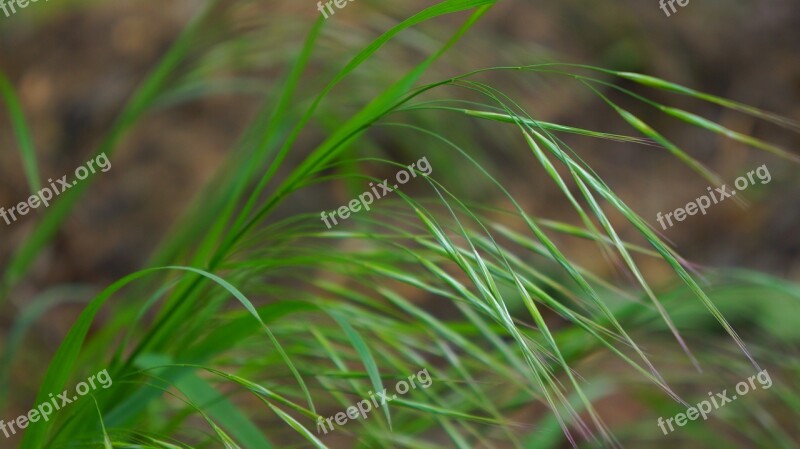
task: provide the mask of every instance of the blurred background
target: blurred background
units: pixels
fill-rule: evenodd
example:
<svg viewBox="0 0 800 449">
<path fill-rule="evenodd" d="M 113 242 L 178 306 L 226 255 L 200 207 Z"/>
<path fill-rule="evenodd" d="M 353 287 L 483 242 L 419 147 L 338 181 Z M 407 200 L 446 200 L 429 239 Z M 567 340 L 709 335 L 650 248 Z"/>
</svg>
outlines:
<svg viewBox="0 0 800 449">
<path fill-rule="evenodd" d="M 27 276 L 12 292 L 0 315 L 0 345 L 4 345 L 8 330 L 30 299 L 55 286 L 66 285 L 98 289 L 144 266 L 164 237 L 214 175 L 257 112 L 260 95 L 268 94 L 298 50 L 318 13 L 314 1 L 225 1 L 193 44 L 191 63 L 182 69 L 173 89 L 123 137 L 111 159 L 111 171 L 94 176 L 93 184 Z M 526 65 L 553 61 L 586 64 L 650 74 L 800 121 L 800 3 L 796 0 L 694 0 L 667 18 L 655 0 L 539 0 L 501 0 L 455 47 L 431 68 L 424 80 L 436 81 L 485 67 Z M 204 3 L 194 0 L 131 1 L 54 1 L 33 3 L 9 17 L 0 16 L 0 69 L 14 86 L 31 129 L 43 179 L 70 174 L 89 159 L 137 86 L 153 68 Z M 797 165 L 686 125 L 646 105 L 617 96 L 620 103 L 733 184 L 735 178 L 766 163 L 772 177 L 770 184 L 751 186 L 744 195 L 749 204 L 745 209 L 730 201 L 712 207 L 706 216 L 693 216 L 662 233 L 684 257 L 700 266 L 753 268 L 787 280 L 800 281 L 800 188 Z M 705 193 L 708 183 L 661 148 L 568 136 L 564 138 L 636 212 L 657 228 L 656 213 L 671 211 Z M 482 162 L 533 215 L 574 222 L 574 214 L 552 181 L 544 175 L 517 133 L 445 112 L 425 111 L 413 119 L 449 131 L 448 137 L 465 145 L 483 148 Z M 406 72 L 453 32 L 464 17 L 447 17 L 404 33 L 334 90 L 297 146 L 309 150 L 369 97 Z M 504 70 L 479 76 L 516 100 L 536 119 L 611 133 L 637 135 L 598 97 L 573 79 Z M 392 25 L 433 2 L 413 0 L 398 2 L 356 0 L 328 19 L 312 61 L 312 76 L 305 77 L 300 96 L 306 103 L 354 53 Z M 37 323 L 12 374 L 13 399 L 3 416 L 15 416 L 28 408 L 41 376 L 28 374 L 49 359 L 83 304 L 57 306 Z M 686 108 L 737 131 L 753 135 L 800 155 L 798 134 L 705 104 L 661 92 L 651 93 L 651 98 Z M 0 109 L 0 206 L 9 207 L 28 197 L 28 189 L 7 109 Z M 370 131 L 370 143 L 352 148 L 358 156 L 381 156 L 404 163 L 414 162 L 424 142 L 397 130 L 379 127 Z M 506 201 L 472 185 L 468 171 L 448 154 L 427 153 L 435 174 L 483 204 L 507 208 Z M 285 212 L 312 212 L 337 207 L 353 196 L 346 186 L 308 191 Z M 0 266 L 5 267 L 13 252 L 38 220 L 34 213 L 8 227 L 0 221 Z M 576 246 L 571 253 L 581 264 L 609 277 L 617 276 L 603 259 Z M 643 264 L 657 285 L 671 283 L 667 266 Z M 296 161 L 306 154 L 298 150 L 289 156 Z M 620 84 L 638 93 L 641 86 Z M 452 95 L 470 96 L 450 87 Z"/>
<path fill-rule="evenodd" d="M 432 81 L 486 67 L 526 65 L 547 61 L 570 62 L 647 73 L 800 120 L 800 60 L 797 56 L 800 28 L 800 4 L 790 0 L 742 1 L 696 0 L 667 18 L 654 2 L 630 1 L 528 1 L 502 0 L 427 76 Z M 44 177 L 59 177 L 86 162 L 136 86 L 155 65 L 199 7 L 197 1 L 121 2 L 54 2 L 35 4 L 0 22 L 0 65 L 15 87 L 31 127 Z M 252 117 L 258 104 L 253 94 L 224 92 L 151 112 L 126 137 L 112 159 L 113 170 L 99 177 L 85 201 L 75 210 L 37 271 L 32 289 L 58 282 L 107 282 L 139 268 L 167 230 L 217 168 Z M 690 260 L 717 265 L 744 265 L 798 278 L 798 248 L 796 167 L 685 125 L 641 104 L 634 109 L 639 116 L 731 182 L 738 176 L 766 162 L 774 178 L 769 185 L 749 191 L 750 208 L 744 211 L 731 202 L 712 208 L 708 216 L 691 218 L 665 233 Z M 237 2 L 216 20 L 215 36 L 202 36 L 212 48 L 201 70 L 185 75 L 222 81 L 236 76 L 252 81 L 246 88 L 267 91 L 299 47 L 318 11 L 312 2 Z M 584 139 L 576 145 L 582 155 L 641 215 L 655 225 L 655 213 L 679 208 L 703 193 L 708 184 L 660 149 Z M 633 136 L 628 126 L 578 83 L 517 73 L 491 75 L 537 119 Z M 398 4 L 358 0 L 328 20 L 315 60 L 325 75 L 391 23 L 425 6 L 427 2 L 409 1 Z M 404 36 L 405 48 L 389 47 L 377 55 L 383 61 L 369 64 L 326 107 L 330 113 L 345 113 L 359 91 L 369 96 L 378 80 L 392 79 L 419 59 L 420 51 L 449 35 L 458 18 L 444 18 L 441 29 L 430 27 Z M 541 212 L 564 205 L 546 201 L 556 189 L 549 180 L 523 176 L 531 161 L 522 142 L 507 136 L 486 135 L 477 130 L 469 137 L 483 144 L 501 141 L 491 161 L 511 183 L 522 182 L 514 193 Z M 24 197 L 27 187 L 6 110 L 1 111 L 0 204 L 10 207 Z M 790 149 L 797 147 L 797 137 L 707 105 L 697 112 L 728 127 L 766 139 Z M 5 260 L 36 218 L 32 215 L 2 230 L 0 261 Z M 320 136 L 303 135 L 311 143 Z"/>
</svg>

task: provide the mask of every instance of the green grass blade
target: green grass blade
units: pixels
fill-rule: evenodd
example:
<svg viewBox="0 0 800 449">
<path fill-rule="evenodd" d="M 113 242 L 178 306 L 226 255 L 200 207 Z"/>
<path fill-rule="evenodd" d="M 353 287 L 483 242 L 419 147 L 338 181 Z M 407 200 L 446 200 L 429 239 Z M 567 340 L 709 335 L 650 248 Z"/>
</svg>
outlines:
<svg viewBox="0 0 800 449">
<path fill-rule="evenodd" d="M 39 171 L 36 153 L 33 142 L 22 108 L 11 84 L 2 72 L 0 72 L 0 94 L 6 104 L 17 140 L 26 178 L 32 194 L 41 189 L 40 171 Z"/>
</svg>

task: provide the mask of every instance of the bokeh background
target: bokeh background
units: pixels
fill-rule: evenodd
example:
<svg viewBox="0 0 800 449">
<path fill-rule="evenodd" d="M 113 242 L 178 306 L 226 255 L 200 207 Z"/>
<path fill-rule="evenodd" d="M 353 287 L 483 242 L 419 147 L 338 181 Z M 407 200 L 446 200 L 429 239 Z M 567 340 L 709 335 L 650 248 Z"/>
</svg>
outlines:
<svg viewBox="0 0 800 449">
<path fill-rule="evenodd" d="M 182 72 L 183 86 L 144 117 L 122 141 L 111 159 L 113 169 L 100 175 L 24 281 L 14 289 L 0 312 L 0 343 L 29 300 L 54 286 L 68 285 L 97 290 L 144 265 L 170 229 L 219 168 L 258 109 L 257 95 L 270 91 L 317 16 L 316 4 L 309 0 L 231 2 L 197 41 L 193 65 Z M 696 0 L 667 18 L 654 0 L 502 0 L 425 77 L 430 82 L 484 67 L 525 65 L 551 61 L 579 63 L 650 74 L 757 107 L 800 121 L 800 3 L 796 0 Z M 203 2 L 194 0 L 131 1 L 52 1 L 35 3 L 7 18 L 0 16 L 0 67 L 17 91 L 33 135 L 43 177 L 61 177 L 87 161 L 135 88 L 155 65 Z M 680 123 L 643 104 L 621 102 L 731 183 L 737 176 L 766 163 L 773 181 L 746 191 L 747 209 L 728 201 L 663 232 L 681 254 L 699 266 L 748 267 L 800 282 L 800 186 L 797 165 Z M 655 215 L 684 205 L 706 191 L 707 182 L 659 148 L 566 136 L 565 140 L 638 212 L 656 227 Z M 484 163 L 534 215 L 575 222 L 569 206 L 512 129 L 504 133 L 497 126 L 468 125 L 464 117 L 427 113 L 428 124 L 452 129 L 449 138 L 485 149 Z M 404 72 L 451 33 L 461 18 L 446 17 L 401 36 L 401 45 L 388 46 L 331 95 L 298 145 L 309 149 L 368 97 Z M 620 134 L 636 134 L 595 95 L 575 81 L 520 72 L 496 72 L 482 77 L 514 98 L 537 119 Z M 398 2 L 356 0 L 328 20 L 313 60 L 314 75 L 306 80 L 309 96 L 326 83 L 331 72 L 387 27 L 432 2 L 413 0 Z M 40 320 L 26 340 L 25 354 L 13 367 L 11 395 L 4 417 L 25 412 L 37 389 L 42 370 L 82 306 L 77 304 L 57 307 Z M 653 98 L 686 107 L 725 126 L 767 140 L 798 154 L 798 134 L 705 104 L 656 92 Z M 0 205 L 10 207 L 29 195 L 7 110 L 0 110 Z M 370 130 L 373 144 L 353 149 L 355 153 L 412 162 L 421 143 L 395 130 Z M 475 187 L 458 160 L 431 153 L 433 172 L 487 205 L 506 206 L 505 202 Z M 287 212 L 332 209 L 353 196 L 343 188 L 312 190 L 290 205 Z M 4 265 L 38 218 L 33 213 L 10 226 L 0 223 L 0 267 Z M 577 246 L 570 249 L 580 263 L 610 277 L 617 276 L 602 258 Z M 191 80 L 217 85 L 219 93 L 194 97 Z M 656 263 L 644 269 L 665 284 L 671 282 L 666 267 Z M 635 416 L 633 407 L 617 413 Z M 289 156 L 299 161 L 302 151 Z"/>
</svg>

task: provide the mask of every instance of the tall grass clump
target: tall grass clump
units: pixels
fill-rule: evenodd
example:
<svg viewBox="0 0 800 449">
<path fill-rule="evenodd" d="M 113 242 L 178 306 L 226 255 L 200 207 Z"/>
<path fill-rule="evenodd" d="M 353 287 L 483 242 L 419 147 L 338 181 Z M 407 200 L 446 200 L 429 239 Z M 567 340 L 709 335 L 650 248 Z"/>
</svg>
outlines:
<svg viewBox="0 0 800 449">
<path fill-rule="evenodd" d="M 733 383 L 767 366 L 776 380 L 770 398 L 734 404 L 704 423 L 680 429 L 688 447 L 793 447 L 800 404 L 796 391 L 797 364 L 769 345 L 782 311 L 795 309 L 800 290 L 793 284 L 750 271 L 698 269 L 675 251 L 567 142 L 573 137 L 666 152 L 713 185 L 722 185 L 721 176 L 637 115 L 638 107 L 651 107 L 685 124 L 765 152 L 790 165 L 798 156 L 771 143 L 731 130 L 698 114 L 651 99 L 684 97 L 798 132 L 798 124 L 751 107 L 650 76 L 583 65 L 550 62 L 484 69 L 431 82 L 426 75 L 493 6 L 495 0 L 444 0 L 392 26 L 332 72 L 318 72 L 315 61 L 326 23 L 320 16 L 288 63 L 279 83 L 261 95 L 259 109 L 221 167 L 141 269 L 122 278 L 90 297 L 50 361 L 31 405 L 38 404 L 90 374 L 107 368 L 115 384 L 26 429 L 20 446 L 26 449 L 95 447 L 116 448 L 452 447 L 473 448 L 651 447 L 661 437 L 654 419 L 679 412 L 705 393 L 703 372 L 724 372 Z M 147 114 L 223 91 L 252 91 L 248 80 L 235 78 L 222 85 L 203 77 L 219 63 L 215 55 L 238 42 L 235 35 L 208 42 L 217 18 L 232 2 L 209 2 L 142 82 L 95 150 L 110 155 Z M 561 80 L 592 95 L 628 128 L 630 136 L 542 121 L 491 79 L 495 76 Z M 485 163 L 495 151 L 476 140 L 464 142 L 449 124 L 464 124 L 487 135 L 513 133 L 521 151 L 538 167 L 531 175 L 553 184 L 576 219 L 573 223 L 534 214 L 509 188 L 509 182 Z M 445 15 L 461 20 L 441 43 L 403 73 L 396 73 L 367 100 L 351 100 L 352 113 L 338 112 L 332 98 L 357 88 L 346 82 L 409 32 L 430 21 L 450 27 Z M 320 223 L 319 208 L 302 201 L 338 185 L 357 193 L 422 156 L 429 156 L 434 172 L 330 230 Z M 60 196 L 18 246 L 3 276 L 3 297 L 12 294 L 92 184 L 90 179 Z M 317 418 L 331 416 L 424 368 L 432 375 L 431 388 L 414 390 L 327 435 L 317 432 Z M 20 312 L 5 349 L 4 380 L 21 353 L 26 330 L 50 308 L 89 295 L 83 285 L 43 293 Z M 40 184 L 35 151 L 11 84 L 0 77 L 0 92 L 8 105 L 31 190 Z M 584 242 L 626 278 L 599 273 L 565 248 Z M 372 150 L 385 133 L 410 141 L 408 162 Z M 646 267 L 667 265 L 675 281 L 670 285 L 655 285 Z M 465 194 L 465 186 L 502 198 L 502 209 Z M 747 335 L 767 335 L 754 346 L 741 336 L 735 322 L 748 322 Z M 619 416 L 609 402 L 637 409 L 641 419 Z M 319 143 L 300 138 L 322 124 L 327 134 Z M 795 343 L 800 335 L 784 322 L 780 337 Z M 325 85 L 311 91 L 320 76 Z"/>
</svg>

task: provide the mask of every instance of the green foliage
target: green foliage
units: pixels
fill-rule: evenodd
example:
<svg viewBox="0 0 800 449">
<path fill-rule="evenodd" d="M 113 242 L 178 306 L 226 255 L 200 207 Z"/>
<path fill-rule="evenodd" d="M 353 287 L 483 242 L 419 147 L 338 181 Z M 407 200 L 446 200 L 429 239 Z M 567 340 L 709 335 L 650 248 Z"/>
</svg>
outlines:
<svg viewBox="0 0 800 449">
<path fill-rule="evenodd" d="M 617 86 L 620 79 L 700 100 L 795 129 L 798 125 L 762 111 L 644 75 L 565 64 L 491 68 L 420 86 L 424 73 L 492 7 L 494 0 L 445 0 L 397 24 L 352 57 L 315 96 L 301 89 L 324 25 L 321 17 L 313 26 L 277 90 L 264 94 L 263 105 L 219 172 L 153 256 L 150 266 L 120 279 L 94 297 L 74 323 L 46 370 L 35 404 L 68 387 L 84 373 L 109 368 L 115 386 L 27 428 L 22 445 L 25 449 L 95 447 L 115 448 L 252 447 L 493 447 L 536 448 L 619 446 L 642 436 L 660 438 L 654 419 L 694 402 L 693 390 L 670 384 L 681 363 L 713 370 L 726 366 L 745 377 L 759 367 L 755 358 L 766 359 L 788 379 L 797 378 L 797 366 L 762 347 L 748 348 L 728 320 L 746 314 L 738 301 L 761 295 L 764 317 L 754 325 L 768 335 L 784 307 L 796 307 L 799 287 L 750 272 L 712 274 L 707 292 L 683 259 L 559 137 L 563 133 L 618 143 L 663 147 L 686 165 L 717 184 L 720 178 L 644 121 L 608 98 L 613 90 L 642 101 L 683 122 L 793 161 L 798 158 L 771 144 L 728 129 L 688 111 L 661 104 Z M 379 179 L 340 168 L 373 165 L 393 169 L 404 164 L 373 155 L 359 157 L 351 144 L 371 140 L 370 130 L 379 126 L 422 138 L 443 160 L 457 160 L 480 175 L 470 180 L 506 198 L 511 207 L 500 212 L 466 200 L 435 171 L 424 186 L 429 195 L 403 192 L 328 232 L 315 211 L 275 212 L 299 192 L 343 180 L 362 185 Z M 581 226 L 533 216 L 480 161 L 482 149 L 457 143 L 443 132 L 413 123 L 423 113 L 457 116 L 503 128 L 511 126 L 580 220 Z M 467 13 L 463 23 L 438 49 L 367 102 L 309 152 L 297 140 L 317 118 L 333 90 L 409 28 L 456 13 Z M 480 76 L 490 71 L 526 76 L 566 77 L 601 97 L 640 137 L 607 133 L 537 120 Z M 217 92 L 220 85 L 183 75 L 205 71 L 194 43 L 221 6 L 212 1 L 182 34 L 132 98 L 96 151 L 108 155 L 149 110 Z M 792 436 L 773 420 L 771 410 L 754 401 L 713 418 L 734 427 L 741 438 L 729 438 L 696 425 L 684 431 L 709 447 L 748 447 L 746 441 L 759 441 L 771 447 L 791 447 Z M 5 289 L 15 288 L 91 184 L 86 181 L 57 200 L 18 249 L 4 276 Z M 327 436 L 315 432 L 317 417 L 336 413 L 426 367 L 434 378 L 430 389 L 417 389 Z M 625 396 L 632 381 L 616 371 L 663 390 L 643 401 L 651 418 L 618 430 L 605 423 L 598 402 Z M 620 286 L 584 267 L 562 249 L 563 240 L 593 241 L 600 254 L 632 274 L 636 287 Z M 32 190 L 39 184 L 35 154 L 12 88 L 0 77 L 0 90 L 12 113 L 21 153 Z M 27 326 L 58 301 L 42 298 L 22 313 L 4 360 L 13 360 Z M 671 289 L 652 286 L 641 260 L 666 263 L 681 283 Z M 687 357 L 659 370 L 652 346 L 669 347 L 676 341 Z M 694 332 L 698 329 L 723 346 L 722 328 L 742 353 L 713 353 Z M 779 384 L 781 406 L 797 419 L 800 401 L 788 382 Z M 623 240 L 616 219 L 622 217 L 638 234 L 639 242 Z M 94 336 L 89 333 L 103 307 L 115 313 Z M 444 88 L 460 88 L 466 98 L 434 98 Z M 789 323 L 782 323 L 780 333 L 795 343 L 799 337 Z M 298 164 L 286 162 L 301 153 Z"/>
</svg>

